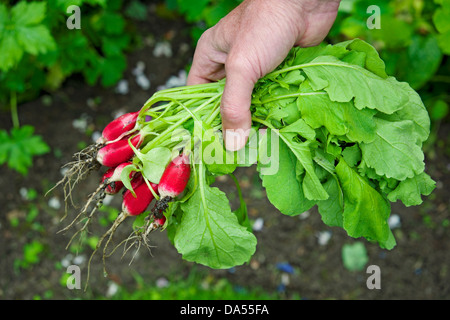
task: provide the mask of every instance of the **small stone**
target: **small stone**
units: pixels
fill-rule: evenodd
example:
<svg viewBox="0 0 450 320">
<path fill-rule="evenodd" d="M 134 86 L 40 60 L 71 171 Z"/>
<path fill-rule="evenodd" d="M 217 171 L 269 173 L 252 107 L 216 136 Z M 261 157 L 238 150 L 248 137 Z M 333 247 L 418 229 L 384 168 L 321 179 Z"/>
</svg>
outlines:
<svg viewBox="0 0 450 320">
<path fill-rule="evenodd" d="M 61 204 L 60 200 L 56 197 L 51 197 L 53 198 L 50 198 L 48 202 L 48 206 L 53 209 L 58 210 L 61 208 Z"/>
<path fill-rule="evenodd" d="M 392 214 L 389 218 L 388 220 L 388 224 L 391 229 L 400 228 L 401 226 L 401 221 L 400 216 L 396 214 Z"/>
<path fill-rule="evenodd" d="M 129 93 L 129 88 L 128 81 L 125 79 L 119 81 L 115 89 L 115 92 L 119 94 L 125 95 Z"/>
<path fill-rule="evenodd" d="M 252 227 L 253 231 L 261 231 L 263 229 L 264 223 L 264 219 L 262 218 L 257 218 L 254 222 Z"/>
</svg>

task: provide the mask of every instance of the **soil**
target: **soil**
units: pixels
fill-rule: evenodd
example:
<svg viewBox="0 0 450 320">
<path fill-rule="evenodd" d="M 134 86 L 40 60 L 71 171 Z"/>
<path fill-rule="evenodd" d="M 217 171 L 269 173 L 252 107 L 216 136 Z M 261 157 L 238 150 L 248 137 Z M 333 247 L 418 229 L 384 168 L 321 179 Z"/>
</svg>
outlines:
<svg viewBox="0 0 450 320">
<path fill-rule="evenodd" d="M 398 246 L 389 252 L 364 240 L 349 238 L 343 230 L 325 226 L 315 208 L 295 218 L 281 215 L 267 200 L 254 167 L 237 169 L 236 175 L 240 182 L 248 205 L 250 219 L 263 218 L 263 229 L 255 232 L 258 242 L 256 251 L 250 263 L 227 270 L 216 270 L 184 261 L 167 238 L 166 231 L 153 233 L 151 255 L 145 250 L 140 251 L 130 266 L 131 252 L 122 259 L 119 251 L 107 259 L 108 277 L 103 276 L 101 255 L 96 255 L 92 262 L 88 291 L 70 290 L 61 282 L 65 264 L 71 253 L 66 246 L 74 232 L 58 233 L 69 219 L 59 222 L 64 214 L 64 205 L 57 210 L 48 203 L 54 197 L 63 202 L 62 189 L 57 189 L 46 197 L 44 193 L 61 178 L 61 166 L 69 161 L 80 145 L 93 143 L 90 135 L 76 129 L 73 125 L 74 119 L 88 119 L 88 132 L 100 131 L 118 111 L 135 111 L 171 76 L 184 69 L 191 59 L 193 50 L 186 26 L 182 22 L 154 17 L 138 25 L 138 30 L 146 40 L 143 46 L 128 55 L 128 69 L 124 77 L 129 83 L 129 94 L 123 95 L 115 92 L 115 88 L 88 87 L 78 75 L 68 79 L 59 91 L 44 93 L 37 99 L 19 106 L 21 124 L 34 125 L 36 134 L 41 135 L 53 151 L 35 159 L 32 170 L 25 178 L 4 166 L 0 167 L 0 271 L 0 299 L 32 299 L 36 297 L 55 299 L 89 298 L 106 295 L 112 281 L 130 289 L 136 288 L 136 274 L 150 284 L 163 277 L 170 280 L 174 275 L 187 275 L 194 269 L 216 279 L 224 277 L 235 285 L 247 288 L 258 287 L 268 292 L 278 292 L 280 298 L 325 299 L 450 299 L 450 244 L 449 207 L 450 191 L 449 124 L 442 124 L 437 132 L 438 140 L 426 157 L 427 171 L 437 183 L 437 188 L 421 206 L 407 208 L 398 203 L 392 204 L 392 213 L 399 216 L 402 225 L 394 230 Z M 381 289 L 369 290 L 365 282 L 369 276 L 365 269 L 352 272 L 343 266 L 342 246 L 362 241 L 367 250 L 368 260 L 366 266 L 377 265 L 381 271 Z M 79 204 L 95 189 L 100 175 L 94 172 L 74 192 L 74 203 Z M 35 240 L 42 244 L 43 248 L 38 260 L 26 267 L 18 265 L 24 260 L 24 246 Z M 145 62 L 145 72 L 151 82 L 151 89 L 145 90 L 137 85 L 132 70 L 139 61 Z M 153 50 L 155 43 L 164 40 L 170 42 L 173 52 L 173 57 L 154 57 Z M 229 197 L 235 206 L 237 198 L 232 180 L 225 178 L 216 183 Z M 87 259 L 92 251 L 88 246 L 80 251 L 80 266 L 84 286 L 87 270 Z M 118 230 L 116 242 L 129 234 L 131 221 L 126 221 Z M 21 194 L 23 188 L 37 190 L 37 198 L 25 201 Z M 11 128 L 9 113 L 3 113 L 0 118 L 0 128 Z M 90 228 L 91 235 L 100 235 L 108 228 L 97 223 Z M 319 234 L 326 231 L 331 232 L 331 239 L 325 244 L 319 244 Z M 32 204 L 38 208 L 38 216 L 31 221 L 26 220 Z M 287 263 L 294 268 L 292 273 L 280 270 L 279 263 Z M 109 206 L 119 208 L 121 204 L 116 197 Z M 68 215 L 74 217 L 76 209 L 69 207 Z M 13 221 L 21 222 L 16 226 Z"/>
</svg>

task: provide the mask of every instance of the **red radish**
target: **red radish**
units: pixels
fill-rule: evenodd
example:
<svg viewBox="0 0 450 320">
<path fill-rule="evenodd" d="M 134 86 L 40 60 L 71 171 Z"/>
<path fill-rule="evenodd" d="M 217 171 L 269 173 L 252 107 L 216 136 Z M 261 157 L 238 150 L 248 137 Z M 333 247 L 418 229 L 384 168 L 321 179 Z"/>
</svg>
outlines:
<svg viewBox="0 0 450 320">
<path fill-rule="evenodd" d="M 124 114 L 120 116 L 112 121 L 104 128 L 102 132 L 102 136 L 96 142 L 102 144 L 104 143 L 115 140 L 126 134 L 131 130 L 134 129 L 139 113 L 139 111 L 135 112 L 132 112 Z"/>
<path fill-rule="evenodd" d="M 105 173 L 102 178 L 102 182 L 107 183 L 121 181 L 121 175 L 124 168 L 132 164 L 131 160 L 126 162 L 124 162 L 113 168 L 109 168 Z M 132 178 L 136 172 L 135 171 L 131 171 L 129 177 Z"/>
<path fill-rule="evenodd" d="M 109 195 L 114 195 L 120 192 L 124 185 L 121 181 L 114 181 L 107 184 L 107 185 L 105 189 L 105 193 Z"/>
<path fill-rule="evenodd" d="M 138 215 L 145 211 L 150 204 L 154 197 L 143 177 L 140 174 L 137 178 L 132 180 L 132 185 L 135 195 L 130 190 L 126 190 L 123 196 L 122 207 L 122 212 L 127 215 Z M 156 191 L 158 186 L 156 184 L 150 183 L 151 187 Z"/>
<path fill-rule="evenodd" d="M 158 226 L 163 226 L 165 224 L 166 218 L 167 217 L 163 216 L 160 218 L 155 218 L 154 223 Z"/>
<path fill-rule="evenodd" d="M 158 192 L 162 200 L 167 197 L 174 198 L 179 195 L 183 192 L 188 182 L 190 177 L 191 169 L 189 161 L 189 155 L 182 153 L 171 161 L 166 168 L 160 180 L 158 187 Z"/>
<path fill-rule="evenodd" d="M 146 225 L 145 230 L 142 236 L 144 240 L 145 243 L 147 241 L 145 240 L 150 233 L 155 230 L 159 228 L 163 227 L 166 221 L 166 217 L 165 216 L 161 214 L 161 217 L 154 217 L 153 221 L 150 222 Z"/>
<path fill-rule="evenodd" d="M 188 154 L 182 153 L 170 162 L 163 173 L 158 186 L 158 191 L 160 198 L 155 204 L 152 210 L 152 214 L 155 219 L 159 219 L 163 217 L 163 212 L 167 209 L 168 203 L 183 192 L 189 180 L 191 171 Z"/>
<path fill-rule="evenodd" d="M 120 181 L 116 181 L 112 179 L 112 177 L 116 169 L 117 168 L 109 168 L 102 177 L 102 178 L 101 184 L 104 188 L 105 193 L 111 195 L 117 194 L 123 187 L 123 183 Z"/>
<path fill-rule="evenodd" d="M 96 157 L 97 161 L 101 164 L 108 167 L 115 167 L 122 163 L 128 161 L 134 154 L 134 150 L 129 146 L 128 138 L 124 138 L 117 141 L 106 145 L 99 150 Z M 141 145 L 143 141 L 143 137 L 139 134 L 131 138 L 131 144 L 137 148 Z"/>
</svg>

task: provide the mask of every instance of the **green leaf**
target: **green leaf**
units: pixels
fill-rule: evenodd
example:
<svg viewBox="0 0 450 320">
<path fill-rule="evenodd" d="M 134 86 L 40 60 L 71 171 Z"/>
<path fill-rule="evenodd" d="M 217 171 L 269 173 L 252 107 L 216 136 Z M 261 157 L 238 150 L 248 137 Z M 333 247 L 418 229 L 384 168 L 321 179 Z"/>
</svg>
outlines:
<svg viewBox="0 0 450 320">
<path fill-rule="evenodd" d="M 101 83 L 104 87 L 108 87 L 113 85 L 117 83 L 121 79 L 126 68 L 126 58 L 122 53 L 121 55 L 117 55 L 105 58 L 100 65 Z"/>
<path fill-rule="evenodd" d="M 354 145 L 346 148 L 342 151 L 342 155 L 347 164 L 351 167 L 355 167 L 357 163 L 361 162 L 361 151 L 358 145 L 356 144 Z"/>
<path fill-rule="evenodd" d="M 244 227 L 240 225 L 235 214 L 232 213 L 229 202 L 225 194 L 217 188 L 208 186 L 205 179 L 205 169 L 203 164 L 200 164 L 198 169 L 199 175 L 199 184 L 197 189 L 189 200 L 181 204 L 181 208 L 183 212 L 181 222 L 177 229 L 174 238 L 174 245 L 185 260 L 199 263 L 217 269 L 221 269 L 230 268 L 248 262 L 255 250 L 256 244 L 256 237 Z"/>
<path fill-rule="evenodd" d="M 421 173 L 424 169 L 424 155 L 421 147 L 417 145 L 415 140 L 410 137 L 415 137 L 414 130 L 414 124 L 411 120 L 395 121 L 388 121 L 377 118 L 373 118 L 377 126 L 376 133 L 376 137 L 372 142 L 368 143 L 363 142 L 360 145 L 363 157 L 368 167 L 373 168 L 379 176 L 383 176 L 401 181 Z"/>
<path fill-rule="evenodd" d="M 439 33 L 438 38 L 439 45 L 444 53 L 448 55 L 450 54 L 450 25 L 448 22 L 450 18 L 450 1 L 440 1 L 441 7 L 437 9 L 434 13 L 433 17 L 433 21 L 436 28 Z"/>
<path fill-rule="evenodd" d="M 120 179 L 126 188 L 131 192 L 133 196 L 137 196 L 136 195 L 133 188 L 131 184 L 130 174 L 134 171 L 138 171 L 138 168 L 133 164 L 126 166 L 122 169 L 120 177 Z"/>
<path fill-rule="evenodd" d="M 336 167 L 336 171 L 344 197 L 343 228 L 347 231 L 348 235 L 355 238 L 362 237 L 379 242 L 383 246 L 386 244 L 390 236 L 390 230 L 387 221 L 390 214 L 390 205 L 382 196 L 379 192 L 372 188 L 369 183 L 354 170 L 342 159 L 341 159 Z"/>
<path fill-rule="evenodd" d="M 373 46 L 366 42 L 360 39 L 355 39 L 343 42 L 334 45 L 336 46 L 340 46 L 344 47 L 349 50 L 358 52 L 363 53 L 365 57 L 364 68 L 377 75 L 383 78 L 388 78 L 388 75 L 386 74 L 384 61 L 381 59 L 377 51 Z"/>
<path fill-rule="evenodd" d="M 258 159 L 258 170 L 262 180 L 262 184 L 265 188 L 268 199 L 282 214 L 293 216 L 298 215 L 308 210 L 315 205 L 315 202 L 305 198 L 301 181 L 297 180 L 296 170 L 293 169 L 297 167 L 297 158 L 283 140 L 279 139 L 279 149 L 268 152 L 267 148 L 273 144 L 270 142 L 271 137 L 277 138 L 275 134 L 271 134 L 271 130 L 269 128 L 265 136 L 261 139 L 260 148 L 260 155 L 267 154 L 278 155 L 278 158 L 272 158 L 273 163 L 269 163 L 264 159 Z M 264 171 L 264 168 L 270 168 L 276 162 L 278 170 Z"/>
<path fill-rule="evenodd" d="M 342 136 L 346 135 L 350 140 L 359 142 L 364 141 L 372 141 L 375 137 L 375 125 L 372 118 L 377 111 L 365 108 L 361 110 L 355 109 L 353 102 L 341 102 L 331 101 L 329 96 L 325 93 L 318 92 L 315 94 L 308 86 L 308 82 L 302 83 L 302 92 L 309 93 L 298 98 L 298 106 L 303 118 L 312 128 L 317 129 L 323 126 L 333 135 L 338 136 Z"/>
<path fill-rule="evenodd" d="M 234 1 L 227 0 L 223 1 L 214 1 L 214 4 L 212 5 L 207 6 L 203 11 L 202 15 L 208 27 L 211 27 L 217 23 L 226 15 L 238 5 L 237 1 Z"/>
<path fill-rule="evenodd" d="M 207 6 L 209 2 L 209 0 L 177 0 L 178 8 L 179 12 L 185 15 L 187 21 L 189 22 L 193 22 L 200 19 L 199 18 L 203 11 Z"/>
<path fill-rule="evenodd" d="M 444 119 L 449 113 L 449 107 L 447 103 L 443 100 L 439 99 L 431 106 L 430 111 L 430 118 L 435 121 L 438 121 Z"/>
<path fill-rule="evenodd" d="M 0 3 L 0 35 L 1 37 L 5 29 L 9 20 L 8 11 L 7 6 L 2 3 Z"/>
<path fill-rule="evenodd" d="M 404 203 L 405 206 L 409 206 L 420 205 L 422 201 L 421 195 L 429 196 L 434 189 L 436 185 L 435 181 L 432 180 L 430 176 L 423 172 L 418 175 L 400 182 L 398 186 L 394 190 L 388 194 L 388 199 L 393 202 L 400 200 Z"/>
<path fill-rule="evenodd" d="M 0 56 L 0 70 L 7 71 L 17 65 L 25 52 L 35 55 L 53 50 L 56 46 L 53 38 L 47 26 L 43 22 L 46 16 L 46 2 L 33 2 L 19 1 L 10 11 L 11 14 L 9 16 L 5 6 L 0 6 L 0 42 L 0 52 L 3 52 Z"/>
<path fill-rule="evenodd" d="M 439 68 L 443 56 L 436 37 L 433 35 L 424 36 L 414 35 L 411 40 L 410 44 L 401 56 L 396 65 L 396 76 L 399 80 L 408 82 L 415 90 L 419 89 L 424 85 L 432 78 Z"/>
<path fill-rule="evenodd" d="M 22 58 L 24 51 L 18 42 L 13 32 L 9 31 L 3 33 L 2 38 L 0 41 L 0 70 L 7 71 L 14 67 Z"/>
<path fill-rule="evenodd" d="M 362 271 L 367 263 L 369 259 L 367 254 L 367 250 L 362 242 L 357 242 L 351 245 L 349 244 L 344 244 L 342 248 L 342 257 L 343 263 L 346 268 L 351 271 Z"/>
<path fill-rule="evenodd" d="M 24 175 L 27 175 L 29 169 L 33 164 L 32 160 L 34 156 L 45 154 L 50 151 L 49 146 L 43 141 L 41 137 L 37 135 L 33 135 L 35 129 L 31 126 L 26 125 L 19 128 L 13 128 L 10 135 L 5 131 L 0 131 L 0 164 L 7 163 L 8 167 Z"/>
<path fill-rule="evenodd" d="M 408 95 L 409 99 L 401 109 L 390 115 L 380 114 L 382 113 L 377 114 L 377 117 L 393 122 L 396 121 L 408 120 L 413 122 L 413 131 L 412 133 L 416 140 L 417 145 L 422 146 L 422 143 L 428 139 L 430 132 L 430 117 L 426 108 L 424 105 L 420 96 L 417 92 L 410 87 L 408 83 L 404 82 L 399 83 L 399 89 L 404 91 Z"/>
<path fill-rule="evenodd" d="M 168 148 L 162 147 L 157 147 L 152 149 L 145 154 L 138 152 L 137 157 L 141 160 L 143 165 L 143 169 L 142 173 L 146 179 L 153 183 L 158 184 L 164 172 L 167 165 L 171 159 L 172 153 Z"/>
<path fill-rule="evenodd" d="M 337 178 L 334 174 L 323 185 L 326 191 L 329 195 L 328 199 L 317 202 L 319 212 L 321 216 L 322 220 L 326 225 L 331 226 L 343 227 L 343 209 L 344 203 L 343 194 Z"/>
<path fill-rule="evenodd" d="M 384 14 L 380 16 L 381 24 L 381 28 L 371 30 L 371 35 L 376 39 L 381 42 L 384 47 L 391 49 L 401 49 L 409 45 L 413 34 L 413 26 L 409 23 L 392 15 L 388 14 L 384 15 Z"/>
<path fill-rule="evenodd" d="M 395 83 L 389 82 L 382 78 L 361 67 L 341 61 L 332 56 L 320 56 L 309 63 L 302 66 L 302 68 L 310 80 L 311 87 L 316 91 L 320 90 L 324 90 L 328 93 L 331 100 L 339 102 L 348 102 L 354 99 L 354 104 L 357 109 L 361 110 L 365 108 L 375 109 L 385 113 L 390 114 L 400 109 L 408 98 L 405 93 L 397 89 Z"/>
<path fill-rule="evenodd" d="M 328 198 L 328 195 L 322 185 L 316 174 L 311 153 L 311 140 L 307 140 L 306 142 L 300 142 L 297 140 L 297 136 L 308 137 L 310 126 L 308 130 L 302 130 L 305 128 L 297 126 L 295 123 L 287 127 L 286 127 L 279 131 L 280 137 L 293 153 L 305 171 L 302 183 L 303 191 L 306 198 L 310 200 L 324 200 Z"/>
<path fill-rule="evenodd" d="M 130 18 L 140 21 L 145 21 L 147 18 L 147 6 L 138 0 L 132 0 L 127 6 L 125 12 L 126 15 Z"/>
<path fill-rule="evenodd" d="M 46 15 L 46 2 L 36 2 L 38 1 L 31 2 L 21 1 L 15 5 L 11 10 L 12 19 L 17 26 L 27 26 L 34 25 L 38 24 L 42 22 Z"/>
<path fill-rule="evenodd" d="M 49 30 L 46 26 L 42 25 L 39 25 L 31 27 L 16 27 L 17 36 L 17 40 L 24 49 L 27 52 L 33 55 L 36 55 L 40 53 L 46 53 L 47 51 L 55 49 L 56 45 L 52 36 Z"/>
</svg>

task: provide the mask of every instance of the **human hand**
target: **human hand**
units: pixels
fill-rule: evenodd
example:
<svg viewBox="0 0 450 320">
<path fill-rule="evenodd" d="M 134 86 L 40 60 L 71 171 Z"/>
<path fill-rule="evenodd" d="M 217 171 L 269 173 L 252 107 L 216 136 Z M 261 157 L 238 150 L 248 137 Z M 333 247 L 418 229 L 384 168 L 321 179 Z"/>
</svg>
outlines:
<svg viewBox="0 0 450 320">
<path fill-rule="evenodd" d="M 277 67 L 285 58 L 293 46 L 300 46 L 304 47 L 318 45 L 326 36 L 335 20 L 340 0 L 246 0 L 237 7 L 214 26 L 204 32 L 198 42 L 187 81 L 187 85 L 201 84 L 219 80 L 226 77 L 226 81 L 221 103 L 221 114 L 226 149 L 233 151 L 241 149 L 246 143 L 251 125 L 251 115 L 250 110 L 251 96 L 255 83 L 262 77 Z"/>
</svg>

